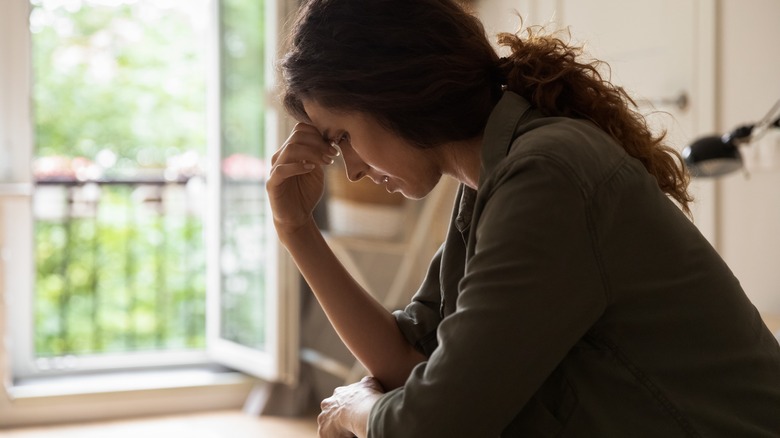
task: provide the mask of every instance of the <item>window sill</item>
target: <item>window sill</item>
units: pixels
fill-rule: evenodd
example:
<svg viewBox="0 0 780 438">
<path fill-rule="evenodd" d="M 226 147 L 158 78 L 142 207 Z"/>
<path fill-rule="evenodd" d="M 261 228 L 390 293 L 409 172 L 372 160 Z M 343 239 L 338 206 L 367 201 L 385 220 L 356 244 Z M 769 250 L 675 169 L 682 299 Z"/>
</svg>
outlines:
<svg viewBox="0 0 780 438">
<path fill-rule="evenodd" d="M 261 382 L 244 374 L 223 368 L 191 367 L 128 372 L 69 376 L 28 378 L 14 383 L 4 394 L 0 390 L 0 428 L 30 426 L 104 420 L 155 415 L 164 415 L 225 409 L 241 409 L 253 387 Z"/>
<path fill-rule="evenodd" d="M 181 368 L 117 372 L 48 377 L 34 377 L 21 379 L 13 384 L 7 391 L 12 400 L 107 393 L 118 393 L 179 388 L 190 388 L 249 384 L 255 380 L 242 373 L 222 368 L 210 367 L 190 367 Z"/>
</svg>

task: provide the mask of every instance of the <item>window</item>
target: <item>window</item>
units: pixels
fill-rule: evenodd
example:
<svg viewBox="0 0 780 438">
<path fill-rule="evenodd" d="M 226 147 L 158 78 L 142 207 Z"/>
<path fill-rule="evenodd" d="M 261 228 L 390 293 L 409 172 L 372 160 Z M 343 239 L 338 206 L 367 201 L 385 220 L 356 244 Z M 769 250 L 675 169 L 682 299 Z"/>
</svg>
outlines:
<svg viewBox="0 0 780 438">
<path fill-rule="evenodd" d="M 276 53 L 278 26 L 287 12 L 284 1 L 224 0 L 13 0 L 12 10 L 29 15 L 29 23 L 14 22 L 12 12 L 2 25 L 2 60 L 13 66 L 0 77 L 0 132 L 10 140 L 0 146 L 0 160 L 15 164 L 0 167 L 0 185 L 28 184 L 30 196 L 4 201 L 6 270 L 17 275 L 5 275 L 6 316 L 12 342 L 9 351 L 14 377 L 22 377 L 125 368 L 219 362 L 270 380 L 288 381 L 292 378 L 297 350 L 297 276 L 273 238 L 263 186 L 266 160 L 286 130 L 268 94 L 273 92 L 272 56 Z M 11 123 L 28 101 L 32 101 L 31 119 Z"/>
</svg>

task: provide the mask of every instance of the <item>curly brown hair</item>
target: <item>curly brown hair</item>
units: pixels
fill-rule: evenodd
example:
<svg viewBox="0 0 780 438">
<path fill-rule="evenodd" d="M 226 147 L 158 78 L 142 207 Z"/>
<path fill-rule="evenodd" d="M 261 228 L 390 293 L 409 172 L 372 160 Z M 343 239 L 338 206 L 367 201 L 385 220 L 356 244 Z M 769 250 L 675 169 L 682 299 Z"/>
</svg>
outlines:
<svg viewBox="0 0 780 438">
<path fill-rule="evenodd" d="M 599 70 L 603 63 L 582 60 L 582 49 L 538 28 L 530 28 L 523 33 L 500 34 L 498 43 L 511 49 L 511 56 L 500 58 L 486 36 L 481 22 L 454 0 L 310 0 L 304 4 L 295 21 L 288 44 L 289 49 L 280 62 L 284 104 L 288 112 L 300 120 L 308 121 L 302 102 L 307 98 L 335 111 L 353 111 L 371 115 L 386 128 L 419 147 L 433 147 L 449 142 L 470 139 L 482 134 L 488 119 L 504 88 L 521 95 L 545 115 L 589 119 L 612 136 L 655 177 L 661 190 L 671 196 L 690 215 L 688 203 L 693 199 L 686 191 L 690 178 L 677 151 L 663 143 L 664 135 L 654 135 L 633 101 L 625 91 L 602 77 Z"/>
</svg>

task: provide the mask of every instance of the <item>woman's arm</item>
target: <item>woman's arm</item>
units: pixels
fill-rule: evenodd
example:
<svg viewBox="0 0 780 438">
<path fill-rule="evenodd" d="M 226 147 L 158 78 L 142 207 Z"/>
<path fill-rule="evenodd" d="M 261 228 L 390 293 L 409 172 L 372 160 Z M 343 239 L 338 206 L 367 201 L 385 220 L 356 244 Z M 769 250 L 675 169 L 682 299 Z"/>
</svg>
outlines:
<svg viewBox="0 0 780 438">
<path fill-rule="evenodd" d="M 330 249 L 318 228 L 313 222 L 294 233 L 280 236 L 331 323 L 342 340 L 373 376 L 378 379 L 387 391 L 403 385 L 415 365 L 425 360 L 424 356 L 415 350 L 406 340 L 399 329 L 395 319 L 378 301 L 364 290 L 351 276 L 341 264 Z"/>
<path fill-rule="evenodd" d="M 283 146 L 273 157 L 272 168 L 266 187 L 274 217 L 274 223 L 281 242 L 286 247 L 342 341 L 375 378 L 388 390 L 402 386 L 414 366 L 424 360 L 424 356 L 416 351 L 406 340 L 400 331 L 393 316 L 352 278 L 330 249 L 313 219 L 312 212 L 324 193 L 324 166 L 332 163 L 337 151 L 325 141 L 315 127 L 302 123 L 297 125 Z"/>
</svg>

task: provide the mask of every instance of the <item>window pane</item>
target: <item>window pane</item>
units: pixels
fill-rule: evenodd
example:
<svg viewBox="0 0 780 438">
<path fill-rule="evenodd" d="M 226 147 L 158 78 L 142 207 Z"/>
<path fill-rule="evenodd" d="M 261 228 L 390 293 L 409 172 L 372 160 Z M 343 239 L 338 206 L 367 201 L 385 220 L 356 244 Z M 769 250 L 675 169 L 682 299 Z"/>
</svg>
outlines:
<svg viewBox="0 0 780 438">
<path fill-rule="evenodd" d="M 35 154 L 36 277 L 34 341 L 38 358 L 146 350 L 203 349 L 205 340 L 205 265 L 202 212 L 205 201 L 205 181 L 202 168 L 206 142 L 206 58 L 208 15 L 208 0 L 33 0 L 30 21 L 33 42 Z"/>
<path fill-rule="evenodd" d="M 264 184 L 266 169 L 264 141 L 265 117 L 263 106 L 265 101 L 264 54 L 264 3 L 257 0 L 222 0 L 221 5 L 221 32 L 222 158 L 222 236 L 221 261 L 222 277 L 220 331 L 221 338 L 262 351 L 266 344 L 265 322 L 266 302 L 265 277 L 268 237 L 265 225 L 267 212 Z"/>
</svg>

